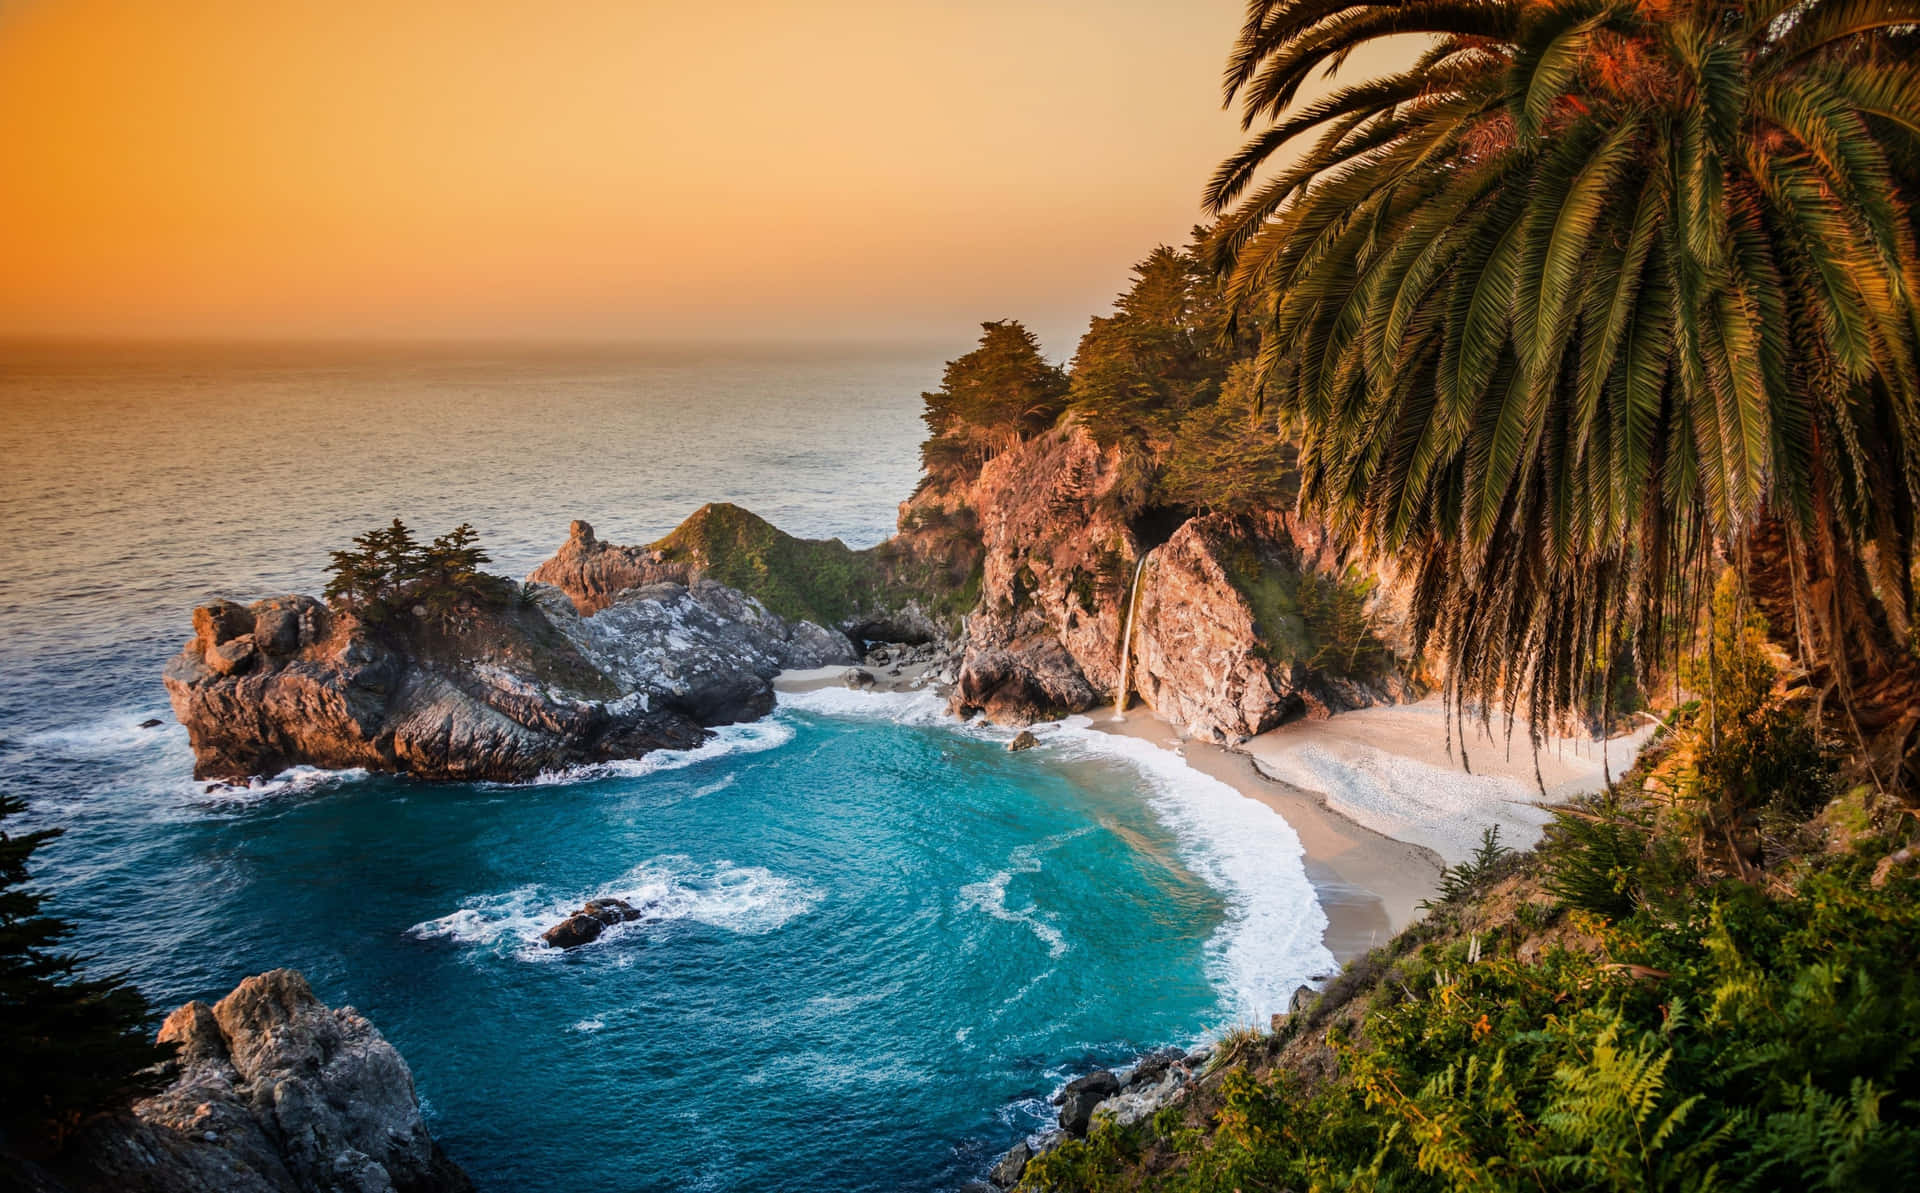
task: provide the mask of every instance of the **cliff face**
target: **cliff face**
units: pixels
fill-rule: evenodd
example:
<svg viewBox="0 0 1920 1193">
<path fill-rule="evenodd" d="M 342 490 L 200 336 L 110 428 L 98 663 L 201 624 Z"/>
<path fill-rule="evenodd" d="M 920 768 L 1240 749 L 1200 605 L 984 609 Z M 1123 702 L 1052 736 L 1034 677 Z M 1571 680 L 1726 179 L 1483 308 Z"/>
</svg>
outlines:
<svg viewBox="0 0 1920 1193">
<path fill-rule="evenodd" d="M 1142 545 L 1129 518 L 1143 507 L 1146 472 L 1118 449 L 1103 450 L 1080 428 L 1068 426 L 1025 441 L 989 461 L 965 494 L 977 515 L 985 554 L 979 602 L 966 620 L 966 646 L 952 700 L 960 711 L 980 711 L 996 721 L 1025 722 L 1081 711 L 1112 697 L 1119 673 L 1119 650 L 1127 588 Z"/>
<path fill-rule="evenodd" d="M 120 1117 L 87 1127 L 49 1171 L 27 1170 L 21 1187 L 45 1193 L 463 1193 L 473 1187 L 463 1172 L 440 1151 L 422 1119 L 410 1071 L 404 1059 L 369 1021 L 350 1008 L 332 1009 L 319 1002 L 301 975 L 289 969 L 248 978 L 218 1003 L 189 1002 L 168 1016 L 158 1038 L 180 1045 L 172 1085 Z"/>
<path fill-rule="evenodd" d="M 221 601 L 194 611 L 195 636 L 167 667 L 164 677 L 177 718 L 189 728 L 199 778 L 239 780 L 296 765 L 403 772 L 422 778 L 521 781 L 551 769 L 695 745 L 704 737 L 703 727 L 762 716 L 772 706 L 771 678 L 782 669 L 852 661 L 851 645 L 839 634 L 775 617 L 755 602 L 717 584 L 657 584 L 627 591 L 589 620 L 559 590 L 533 585 L 523 596 L 501 581 L 495 599 L 469 601 L 449 616 L 397 616 L 378 626 L 304 596 L 282 597 L 245 606 Z"/>
<path fill-rule="evenodd" d="M 1388 586 L 1375 578 L 1349 574 L 1324 550 L 1323 537 L 1282 515 L 1254 518 L 1203 517 L 1190 520 L 1150 556 L 1141 576 L 1135 609 L 1133 688 L 1160 715 L 1205 739 L 1233 743 L 1303 715 L 1315 717 L 1415 696 L 1403 649 L 1386 640 L 1405 622 Z"/>
<path fill-rule="evenodd" d="M 1124 448 L 1101 448 L 1083 428 L 1069 424 L 1016 445 L 990 461 L 959 496 L 977 514 L 985 556 L 979 603 L 970 615 L 952 700 L 956 710 L 1017 724 L 1086 710 L 1118 696 L 1129 603 L 1134 607 L 1128 688 L 1165 718 L 1211 741 L 1238 741 L 1296 716 L 1327 714 L 1413 694 L 1401 629 L 1405 618 L 1383 578 L 1347 571 L 1317 528 L 1281 515 L 1199 517 L 1149 504 L 1149 466 Z"/>
</svg>

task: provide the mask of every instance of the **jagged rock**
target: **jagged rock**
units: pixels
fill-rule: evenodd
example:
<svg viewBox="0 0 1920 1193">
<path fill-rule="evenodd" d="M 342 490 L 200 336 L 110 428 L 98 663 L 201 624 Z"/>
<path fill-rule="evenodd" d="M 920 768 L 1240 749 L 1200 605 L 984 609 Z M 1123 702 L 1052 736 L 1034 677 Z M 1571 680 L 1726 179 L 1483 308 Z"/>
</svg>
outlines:
<svg viewBox="0 0 1920 1193">
<path fill-rule="evenodd" d="M 1082 427 L 1070 425 L 1015 446 L 987 463 L 965 496 L 976 512 L 985 554 L 979 603 L 967 618 L 967 644 L 951 699 L 960 712 L 979 711 L 995 722 L 1016 724 L 1083 711 L 1107 699 L 1116 681 L 1126 580 L 1141 549 L 1131 521 L 1145 499 L 1122 448 L 1102 449 Z"/>
<path fill-rule="evenodd" d="M 989 1174 L 992 1184 L 1001 1189 L 1010 1189 L 1017 1185 L 1034 1153 L 1028 1143 L 1023 1140 L 1007 1151 L 993 1166 Z"/>
<path fill-rule="evenodd" d="M 591 525 L 582 519 L 571 522 L 568 539 L 557 553 L 530 572 L 526 581 L 551 585 L 566 593 L 582 616 L 590 616 L 610 606 L 626 591 L 665 582 L 684 584 L 691 578 L 689 565 L 670 561 L 659 551 L 648 548 L 620 546 L 598 541 Z"/>
<path fill-rule="evenodd" d="M 1023 729 L 1009 742 L 1006 748 L 1010 753 L 1023 751 L 1039 746 L 1039 739 L 1029 730 Z"/>
<path fill-rule="evenodd" d="M 1288 1013 L 1297 1015 L 1310 1009 L 1319 998 L 1319 992 L 1310 986 L 1300 985 L 1291 995 Z"/>
<path fill-rule="evenodd" d="M 868 671 L 861 668 L 852 668 L 843 675 L 842 682 L 846 687 L 857 690 L 871 689 L 877 682 L 876 678 Z"/>
<path fill-rule="evenodd" d="M 599 938 L 606 928 L 643 918 L 644 912 L 619 899 L 591 900 L 582 908 L 542 935 L 548 945 L 565 950 L 582 946 Z"/>
<path fill-rule="evenodd" d="M 161 727 L 164 722 L 158 718 L 150 718 L 139 723 L 136 727 L 143 730 Z"/>
<path fill-rule="evenodd" d="M 1085 1137 L 1095 1109 L 1100 1103 L 1120 1092 L 1120 1085 L 1116 1076 L 1108 1070 L 1099 1070 L 1069 1083 L 1053 1101 L 1060 1107 L 1059 1116 L 1060 1128 L 1073 1138 Z"/>
<path fill-rule="evenodd" d="M 1127 1087 L 1157 1083 L 1173 1065 L 1185 1062 L 1185 1053 L 1179 1048 L 1169 1048 L 1145 1055 L 1127 1074 L 1123 1084 Z"/>
<path fill-rule="evenodd" d="M 850 661 L 852 648 L 842 635 L 775 617 L 757 602 L 717 583 L 661 584 L 627 591 L 592 618 L 582 618 L 567 596 L 550 587 L 494 581 L 485 598 L 470 601 L 453 623 L 397 618 L 376 626 L 302 595 L 242 606 L 222 600 L 194 611 L 195 636 L 167 667 L 165 679 L 176 717 L 189 729 L 199 778 L 237 781 L 304 763 L 328 769 L 360 767 L 433 779 L 524 781 L 544 771 L 696 745 L 708 726 L 758 718 L 773 707 L 771 680 L 783 669 Z M 275 644 L 271 652 L 255 649 L 262 626 Z"/>
<path fill-rule="evenodd" d="M 27 1186 L 47 1193 L 451 1193 L 468 1193 L 472 1183 L 433 1141 L 421 1117 L 409 1067 L 373 1025 L 351 1008 L 332 1009 L 319 1002 L 299 973 L 283 969 L 250 978 L 214 1005 L 191 1001 L 168 1016 L 158 1038 L 178 1045 L 173 1084 L 124 1115 L 87 1125 L 54 1168 Z"/>
<path fill-rule="evenodd" d="M 1378 637 L 1404 618 L 1385 596 L 1375 598 L 1364 634 L 1371 659 L 1384 660 L 1356 673 L 1349 668 L 1354 655 L 1319 639 L 1323 631 L 1295 610 L 1303 575 L 1342 571 L 1316 535 L 1277 515 L 1264 518 L 1204 517 L 1188 521 L 1152 554 L 1142 574 L 1136 612 L 1132 685 L 1158 714 L 1205 741 L 1238 742 L 1298 716 L 1320 716 L 1413 695 L 1402 668 L 1391 661 L 1393 644 Z M 1248 593 L 1258 587 L 1272 595 L 1265 609 L 1257 609 Z"/>
</svg>

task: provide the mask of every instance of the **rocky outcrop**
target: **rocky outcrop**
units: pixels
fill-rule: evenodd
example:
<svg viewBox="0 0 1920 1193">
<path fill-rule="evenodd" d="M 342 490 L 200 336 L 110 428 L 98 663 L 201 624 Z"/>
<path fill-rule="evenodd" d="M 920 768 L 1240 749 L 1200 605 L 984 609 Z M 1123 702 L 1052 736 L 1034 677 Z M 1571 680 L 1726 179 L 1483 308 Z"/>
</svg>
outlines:
<svg viewBox="0 0 1920 1193">
<path fill-rule="evenodd" d="M 42 1193 L 438 1193 L 465 1193 L 473 1187 L 463 1172 L 444 1154 L 426 1130 L 407 1063 L 370 1022 L 351 1008 L 333 1009 L 320 1003 L 299 973 L 282 969 L 250 978 L 217 1003 L 190 1002 L 171 1014 L 160 1029 L 160 1041 L 178 1045 L 174 1079 L 161 1093 L 136 1103 L 129 1114 L 88 1126 L 54 1164 L 29 1173 L 21 1186 Z"/>
<path fill-rule="evenodd" d="M 582 519 L 570 523 L 568 539 L 552 557 L 538 565 L 527 577 L 527 582 L 552 585 L 566 594 L 583 617 L 589 617 L 606 608 L 627 591 L 662 583 L 688 583 L 694 567 L 684 560 L 670 560 L 662 551 L 649 547 L 622 546 L 598 541 L 591 525 Z"/>
<path fill-rule="evenodd" d="M 1131 519 L 1143 511 L 1147 473 L 1120 448 L 1102 449 L 1084 429 L 1071 425 L 1018 444 L 987 463 L 966 493 L 976 512 L 985 553 L 979 601 L 967 619 L 965 650 L 952 700 L 959 712 L 980 712 L 1000 723 L 1025 723 L 1085 710 L 1110 698 L 1118 677 L 1118 649 L 1131 570 L 1142 548 Z"/>
<path fill-rule="evenodd" d="M 299 765 L 398 772 L 431 779 L 522 781 L 549 770 L 699 744 L 709 726 L 763 716 L 773 705 L 771 680 L 782 669 L 853 661 L 852 644 L 841 634 L 774 616 L 757 602 L 713 582 L 657 584 L 630 590 L 589 618 L 556 588 L 493 580 L 450 614 L 403 610 L 376 624 L 300 595 L 241 605 L 222 600 L 194 611 L 195 635 L 168 666 L 164 676 L 176 717 L 188 728 L 200 779 L 242 780 Z"/>
<path fill-rule="evenodd" d="M 1023 724 L 1089 709 L 1118 697 L 1129 604 L 1134 607 L 1128 687 L 1163 717 L 1210 741 L 1238 741 L 1299 715 L 1321 715 L 1403 697 L 1411 691 L 1399 629 L 1406 617 L 1382 577 L 1352 575 L 1318 529 L 1283 515 L 1198 517 L 1150 505 L 1148 464 L 1122 447 L 1102 448 L 1085 429 L 1069 424 L 1014 446 L 988 462 L 959 495 L 976 510 L 985 552 L 980 599 L 969 617 L 952 702 L 961 714 L 982 713 L 998 723 Z"/>
<path fill-rule="evenodd" d="M 543 934 L 543 939 L 549 946 L 565 950 L 579 947 L 597 940 L 607 928 L 647 918 L 648 909 L 636 908 L 622 899 L 607 898 L 588 901 L 583 907 Z"/>
<path fill-rule="evenodd" d="M 661 583 L 695 584 L 704 578 L 733 587 L 789 621 L 829 627 L 864 645 L 875 642 L 939 643 L 951 637 L 951 617 L 933 612 L 966 578 L 953 579 L 953 564 L 937 564 L 931 557 L 947 547 L 966 555 L 964 531 L 937 521 L 871 549 L 855 551 L 836 539 L 812 540 L 790 536 L 749 511 L 724 503 L 703 506 L 665 538 L 645 548 L 600 542 L 589 523 L 574 520 L 562 548 L 528 574 L 528 582 L 552 585 L 567 594 L 583 617 L 596 615 L 633 590 Z"/>
<path fill-rule="evenodd" d="M 1019 1141 L 990 1166 L 983 1187 L 1007 1191 L 1017 1186 L 1032 1159 L 1054 1149 L 1067 1140 L 1084 1138 L 1096 1123 L 1109 1121 L 1126 1128 L 1149 1120 L 1162 1109 L 1180 1102 L 1201 1078 L 1214 1054 L 1213 1045 L 1204 1045 L 1189 1051 L 1171 1047 L 1142 1055 L 1132 1066 L 1116 1070 L 1097 1070 L 1068 1082 L 1051 1100 L 1058 1109 L 1058 1127 Z"/>
<path fill-rule="evenodd" d="M 1415 693 L 1404 662 L 1406 646 L 1389 639 L 1407 619 L 1394 605 L 1394 588 L 1372 576 L 1349 575 L 1316 534 L 1281 514 L 1258 518 L 1203 517 L 1189 520 L 1147 559 L 1136 595 L 1132 688 L 1162 717 L 1202 739 L 1234 743 L 1300 716 L 1315 717 L 1406 698 Z"/>
</svg>

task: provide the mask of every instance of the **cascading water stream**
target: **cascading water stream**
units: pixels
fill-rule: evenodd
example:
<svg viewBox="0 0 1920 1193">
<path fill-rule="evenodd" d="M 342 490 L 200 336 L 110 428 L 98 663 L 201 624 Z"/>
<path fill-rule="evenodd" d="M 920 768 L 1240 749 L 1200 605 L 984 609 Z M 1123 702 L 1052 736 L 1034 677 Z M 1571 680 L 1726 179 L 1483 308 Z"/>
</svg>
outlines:
<svg viewBox="0 0 1920 1193">
<path fill-rule="evenodd" d="M 1122 637 L 1118 687 L 1115 698 L 1116 720 L 1121 719 L 1127 708 L 1131 684 L 1131 646 L 1137 609 L 1139 583 L 1146 564 L 1155 549 L 1151 549 L 1140 556 L 1128 593 L 1127 613 Z"/>
</svg>

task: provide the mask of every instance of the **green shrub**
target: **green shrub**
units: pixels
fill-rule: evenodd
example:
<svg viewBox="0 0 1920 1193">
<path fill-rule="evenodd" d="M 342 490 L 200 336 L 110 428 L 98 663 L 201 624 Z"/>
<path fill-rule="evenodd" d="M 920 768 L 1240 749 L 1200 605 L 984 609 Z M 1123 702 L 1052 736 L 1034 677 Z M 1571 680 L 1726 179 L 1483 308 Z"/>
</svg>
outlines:
<svg viewBox="0 0 1920 1193">
<path fill-rule="evenodd" d="M 1603 799 L 1583 808 L 1554 811 L 1554 821 L 1548 830 L 1549 846 L 1544 852 L 1544 888 L 1569 907 L 1614 919 L 1623 918 L 1634 910 L 1639 898 L 1642 868 L 1647 858 L 1649 818 L 1643 813 L 1630 812 L 1614 799 Z"/>
</svg>

